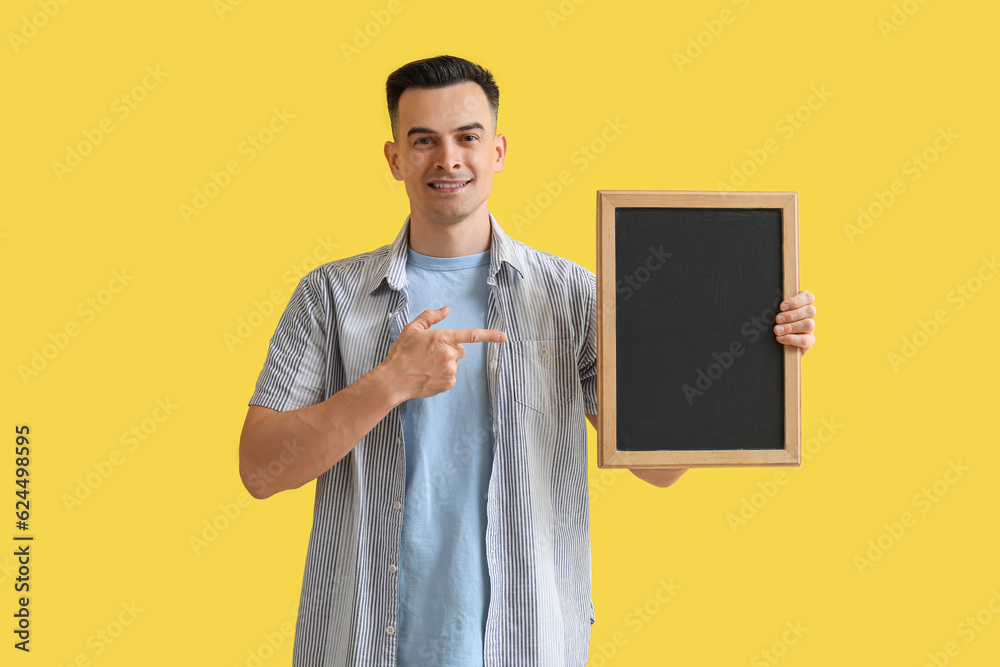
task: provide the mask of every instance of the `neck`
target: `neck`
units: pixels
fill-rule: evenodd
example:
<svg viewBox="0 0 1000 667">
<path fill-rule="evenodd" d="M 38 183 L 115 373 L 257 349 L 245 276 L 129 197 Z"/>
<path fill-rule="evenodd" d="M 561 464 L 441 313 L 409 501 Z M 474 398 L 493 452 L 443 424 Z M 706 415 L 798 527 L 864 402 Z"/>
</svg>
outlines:
<svg viewBox="0 0 1000 667">
<path fill-rule="evenodd" d="M 410 248 L 417 253 L 434 257 L 460 257 L 484 252 L 490 249 L 491 241 L 491 230 L 488 210 L 484 207 L 459 221 L 453 222 L 442 222 L 438 220 L 429 220 L 411 212 L 408 243 Z"/>
</svg>

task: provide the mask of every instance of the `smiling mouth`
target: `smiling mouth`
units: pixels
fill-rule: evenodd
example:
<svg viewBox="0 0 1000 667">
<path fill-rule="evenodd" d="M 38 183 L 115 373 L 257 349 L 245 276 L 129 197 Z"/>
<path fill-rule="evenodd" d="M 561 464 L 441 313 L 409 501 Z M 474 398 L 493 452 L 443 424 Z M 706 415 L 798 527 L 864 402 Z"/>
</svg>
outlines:
<svg viewBox="0 0 1000 667">
<path fill-rule="evenodd" d="M 457 183 L 429 183 L 428 185 L 433 189 L 441 191 L 450 192 L 458 191 L 464 188 L 467 184 L 471 182 L 471 179 L 468 181 Z"/>
</svg>

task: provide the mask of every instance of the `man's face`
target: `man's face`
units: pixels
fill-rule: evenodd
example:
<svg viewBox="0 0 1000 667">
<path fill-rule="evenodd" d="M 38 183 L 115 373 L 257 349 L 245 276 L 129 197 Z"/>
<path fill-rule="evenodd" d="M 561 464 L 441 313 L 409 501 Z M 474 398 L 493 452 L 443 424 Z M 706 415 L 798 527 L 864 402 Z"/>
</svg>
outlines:
<svg viewBox="0 0 1000 667">
<path fill-rule="evenodd" d="M 503 134 L 494 136 L 489 104 L 481 87 L 472 81 L 451 86 L 432 89 L 409 88 L 400 96 L 398 141 L 386 142 L 384 151 L 394 177 L 404 182 L 410 202 L 411 218 L 418 218 L 423 222 L 450 224 L 461 222 L 476 214 L 486 214 L 494 173 L 502 171 L 506 150 L 506 139 Z"/>
</svg>

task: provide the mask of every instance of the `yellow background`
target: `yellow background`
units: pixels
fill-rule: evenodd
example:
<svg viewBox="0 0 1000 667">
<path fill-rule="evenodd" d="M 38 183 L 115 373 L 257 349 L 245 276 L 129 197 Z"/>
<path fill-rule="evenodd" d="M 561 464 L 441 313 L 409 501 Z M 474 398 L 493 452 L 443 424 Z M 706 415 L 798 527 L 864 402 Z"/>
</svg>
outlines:
<svg viewBox="0 0 1000 667">
<path fill-rule="evenodd" d="M 315 486 L 242 505 L 237 450 L 241 424 L 274 327 L 298 277 L 317 263 L 391 243 L 409 210 L 402 185 L 390 180 L 381 147 L 389 132 L 383 89 L 387 74 L 409 60 L 450 52 L 490 67 L 501 86 L 500 125 L 510 144 L 506 169 L 496 177 L 490 209 L 513 237 L 595 269 L 596 189 L 716 189 L 743 169 L 746 190 L 796 190 L 800 199 L 800 284 L 817 296 L 817 345 L 803 360 L 803 444 L 814 453 L 799 469 L 694 469 L 668 490 L 645 485 L 623 471 L 597 471 L 591 430 L 593 580 L 597 619 L 591 643 L 591 665 L 925 665 L 992 665 L 1000 653 L 1000 591 L 996 328 L 1000 286 L 987 262 L 1000 248 L 996 209 L 998 8 L 984 2 L 630 2 L 446 4 L 416 0 L 359 4 L 245 1 L 222 10 L 210 0 L 160 3 L 11 0 L 2 11 L 3 158 L 0 239 L 4 324 L 0 498 L 4 498 L 0 591 L 4 664 L 157 665 L 288 665 Z M 32 652 L 13 650 L 14 428 L 31 425 Z M 241 171 L 187 222 L 180 210 L 233 159 Z M 295 116 L 251 162 L 239 146 L 268 125 L 276 107 Z M 574 179 L 529 225 L 512 223 L 563 169 Z M 53 168 L 104 121 L 114 126 L 68 174 Z M 19 371 L 74 323 L 80 328 L 27 382 Z M 898 179 L 905 188 L 859 235 L 850 228 Z M 593 160 L 579 161 L 610 118 L 626 126 Z M 70 509 L 65 499 L 102 466 L 113 471 Z M 771 137 L 779 148 L 757 167 L 745 162 Z M 239 345 L 225 339 L 250 317 L 258 324 Z M 921 343 L 905 364 L 893 363 L 905 339 Z M 120 438 L 133 427 L 149 431 L 132 451 Z M 158 399 L 177 406 L 162 423 L 153 420 Z M 119 616 L 130 621 L 110 645 L 97 632 L 115 631 Z M 780 123 L 787 113 L 804 119 L 790 136 Z M 934 158 L 914 181 L 912 156 Z M 121 95 L 144 98 L 123 118 Z M 225 527 L 199 548 L 190 540 L 212 534 L 205 523 Z M 959 478 L 946 473 L 951 463 L 969 468 Z"/>
</svg>

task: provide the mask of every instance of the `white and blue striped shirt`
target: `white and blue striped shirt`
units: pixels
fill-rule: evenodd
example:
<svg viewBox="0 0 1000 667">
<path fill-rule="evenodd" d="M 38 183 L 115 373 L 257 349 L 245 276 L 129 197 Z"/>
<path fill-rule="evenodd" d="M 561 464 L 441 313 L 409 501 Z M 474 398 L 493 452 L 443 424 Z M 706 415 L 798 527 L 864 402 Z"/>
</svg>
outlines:
<svg viewBox="0 0 1000 667">
<path fill-rule="evenodd" d="M 484 644 L 485 667 L 585 665 L 593 616 L 591 593 L 586 413 L 597 414 L 596 276 L 591 271 L 568 259 L 534 249 L 506 235 L 490 213 L 491 234 L 487 328 L 506 332 L 508 341 L 487 345 L 487 381 L 493 417 L 494 457 L 488 492 L 486 542 L 490 592 Z M 405 480 L 402 402 L 372 429 L 347 456 L 318 477 L 293 653 L 295 667 L 394 667 L 396 663 L 397 581 Z M 354 382 L 381 363 L 410 317 L 407 305 L 406 263 L 409 217 L 392 245 L 316 267 L 299 282 L 277 327 L 250 403 L 284 412 L 319 403 Z"/>
</svg>

